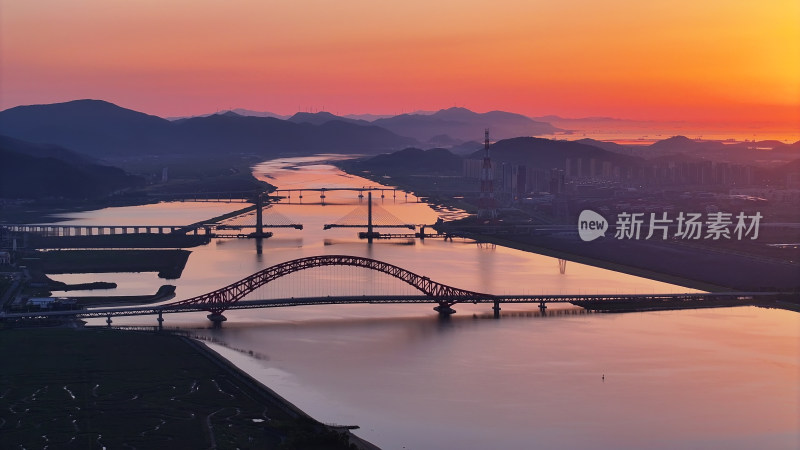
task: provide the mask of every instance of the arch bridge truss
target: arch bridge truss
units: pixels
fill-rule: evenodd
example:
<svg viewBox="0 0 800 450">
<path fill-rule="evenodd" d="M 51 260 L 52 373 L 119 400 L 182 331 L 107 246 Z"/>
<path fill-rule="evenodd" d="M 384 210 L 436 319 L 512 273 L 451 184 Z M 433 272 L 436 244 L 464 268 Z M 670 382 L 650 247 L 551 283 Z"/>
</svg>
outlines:
<svg viewBox="0 0 800 450">
<path fill-rule="evenodd" d="M 440 283 L 392 264 L 364 257 L 341 255 L 323 255 L 302 258 L 280 263 L 262 270 L 232 284 L 202 295 L 166 305 L 165 308 L 177 308 L 194 307 L 208 311 L 217 316 L 258 288 L 274 280 L 293 273 L 312 268 L 328 266 L 348 266 L 364 268 L 384 273 L 401 280 L 415 288 L 438 303 L 434 309 L 443 314 L 455 312 L 451 308 L 454 303 L 493 299 L 492 295 L 462 289 Z"/>
</svg>

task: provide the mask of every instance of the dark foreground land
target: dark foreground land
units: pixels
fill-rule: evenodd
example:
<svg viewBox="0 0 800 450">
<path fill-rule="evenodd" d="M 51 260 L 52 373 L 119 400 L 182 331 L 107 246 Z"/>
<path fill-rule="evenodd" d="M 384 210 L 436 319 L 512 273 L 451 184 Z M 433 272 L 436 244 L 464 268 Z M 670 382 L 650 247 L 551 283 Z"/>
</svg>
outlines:
<svg viewBox="0 0 800 450">
<path fill-rule="evenodd" d="M 0 434 L 1 448 L 138 448 L 142 449 L 205 448 L 321 449 L 356 448 L 349 443 L 349 433 L 335 430 L 318 423 L 278 396 L 225 362 L 204 346 L 188 339 L 172 335 L 115 330 L 63 329 L 0 329 Z"/>
<path fill-rule="evenodd" d="M 58 250 L 60 251 L 34 252 L 27 254 L 24 260 L 30 270 L 48 274 L 77 273 L 147 272 L 151 271 L 158 272 L 160 278 L 175 279 L 180 277 L 191 252 L 184 250 Z"/>
</svg>

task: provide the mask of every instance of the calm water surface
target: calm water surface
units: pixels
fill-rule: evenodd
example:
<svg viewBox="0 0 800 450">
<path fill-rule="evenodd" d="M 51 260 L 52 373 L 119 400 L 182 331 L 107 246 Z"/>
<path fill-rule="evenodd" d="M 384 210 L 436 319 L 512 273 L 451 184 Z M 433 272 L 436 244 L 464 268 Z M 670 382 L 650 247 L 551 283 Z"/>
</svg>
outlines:
<svg viewBox="0 0 800 450">
<path fill-rule="evenodd" d="M 167 314 L 165 325 L 188 329 L 247 371 L 320 421 L 362 426 L 357 434 L 384 448 L 448 449 L 453 448 L 776 448 L 800 447 L 800 314 L 749 307 L 685 311 L 590 315 L 575 307 L 551 307 L 543 317 L 534 305 L 503 306 L 502 319 L 494 320 L 488 305 L 456 305 L 457 315 L 442 322 L 428 304 L 413 305 L 335 305 L 225 312 L 228 320 L 220 330 L 211 329 L 203 314 Z M 387 261 L 447 284 L 488 293 L 544 293 L 685 292 L 689 289 L 573 263 L 561 275 L 556 259 L 500 247 L 486 248 L 467 241 L 382 241 L 369 245 L 357 239 L 355 229 L 321 230 L 360 206 L 356 193 L 327 193 L 324 207 L 315 193 L 304 193 L 303 203 L 273 205 L 272 211 L 305 225 L 305 230 L 280 229 L 259 245 L 252 239 L 217 240 L 194 250 L 180 280 L 159 280 L 155 273 L 133 274 L 60 275 L 53 278 L 68 282 L 103 280 L 119 282 L 118 295 L 152 293 L 161 284 L 176 284 L 178 299 L 208 292 L 271 265 L 299 257 L 326 254 L 360 255 Z M 351 268 L 314 269 L 282 278 L 255 293 L 251 298 L 368 293 L 414 293 L 410 288 L 382 274 Z M 74 215 L 72 223 L 186 224 L 238 208 L 242 205 L 183 203 L 100 210 Z M 314 157 L 270 161 L 256 167 L 254 173 L 280 188 L 366 186 L 376 183 L 343 173 Z M 430 207 L 398 192 L 394 198 L 389 192 L 375 203 L 407 223 L 433 223 L 438 216 Z M 154 318 L 115 319 L 115 324 L 155 324 Z"/>
</svg>

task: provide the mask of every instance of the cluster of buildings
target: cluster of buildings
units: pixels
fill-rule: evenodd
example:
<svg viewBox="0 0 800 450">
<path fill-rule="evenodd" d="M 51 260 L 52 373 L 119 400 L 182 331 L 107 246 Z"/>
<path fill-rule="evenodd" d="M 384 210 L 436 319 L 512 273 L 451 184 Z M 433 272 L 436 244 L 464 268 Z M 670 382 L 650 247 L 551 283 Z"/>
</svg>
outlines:
<svg viewBox="0 0 800 450">
<path fill-rule="evenodd" d="M 710 161 L 669 161 L 655 160 L 635 165 L 620 165 L 611 161 L 605 161 L 594 158 L 566 158 L 564 167 L 545 168 L 501 162 L 493 162 L 495 192 L 519 195 L 534 192 L 564 193 L 566 183 L 574 184 L 602 182 L 615 182 L 627 186 L 718 186 L 739 187 L 752 186 L 755 181 L 754 167 L 750 166 Z M 465 159 L 463 163 L 463 174 L 465 178 L 479 179 L 484 161 L 473 159 Z"/>
<path fill-rule="evenodd" d="M 77 299 L 62 297 L 32 297 L 27 300 L 26 305 L 29 308 L 37 308 L 41 310 L 66 310 L 77 309 Z"/>
<path fill-rule="evenodd" d="M 762 188 L 757 170 L 753 166 L 687 158 L 658 158 L 650 160 L 626 161 L 626 158 L 605 160 L 597 158 L 564 158 L 563 167 L 543 167 L 490 160 L 487 151 L 483 159 L 465 159 L 463 163 L 463 176 L 468 180 L 480 180 L 481 198 L 487 197 L 487 180 L 491 180 L 492 192 L 496 207 L 524 207 L 533 211 L 540 211 L 557 219 L 565 219 L 587 204 L 602 205 L 611 210 L 633 206 L 645 210 L 663 210 L 669 205 L 689 205 L 711 213 L 722 205 L 746 209 L 763 206 L 768 203 L 779 205 L 800 205 L 800 189 L 791 185 L 797 183 L 800 176 L 788 179 L 786 187 Z"/>
</svg>

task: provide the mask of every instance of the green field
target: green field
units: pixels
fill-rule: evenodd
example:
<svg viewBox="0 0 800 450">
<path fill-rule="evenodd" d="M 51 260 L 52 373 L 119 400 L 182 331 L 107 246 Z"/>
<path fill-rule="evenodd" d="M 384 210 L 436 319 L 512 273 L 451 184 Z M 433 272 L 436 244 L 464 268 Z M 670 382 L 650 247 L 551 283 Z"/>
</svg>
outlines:
<svg viewBox="0 0 800 450">
<path fill-rule="evenodd" d="M 210 357 L 187 339 L 167 334 L 95 329 L 7 329 L 0 332 L 0 448 L 138 448 L 142 449 L 177 448 L 349 448 L 347 436 L 320 425 L 228 365 Z"/>
</svg>

